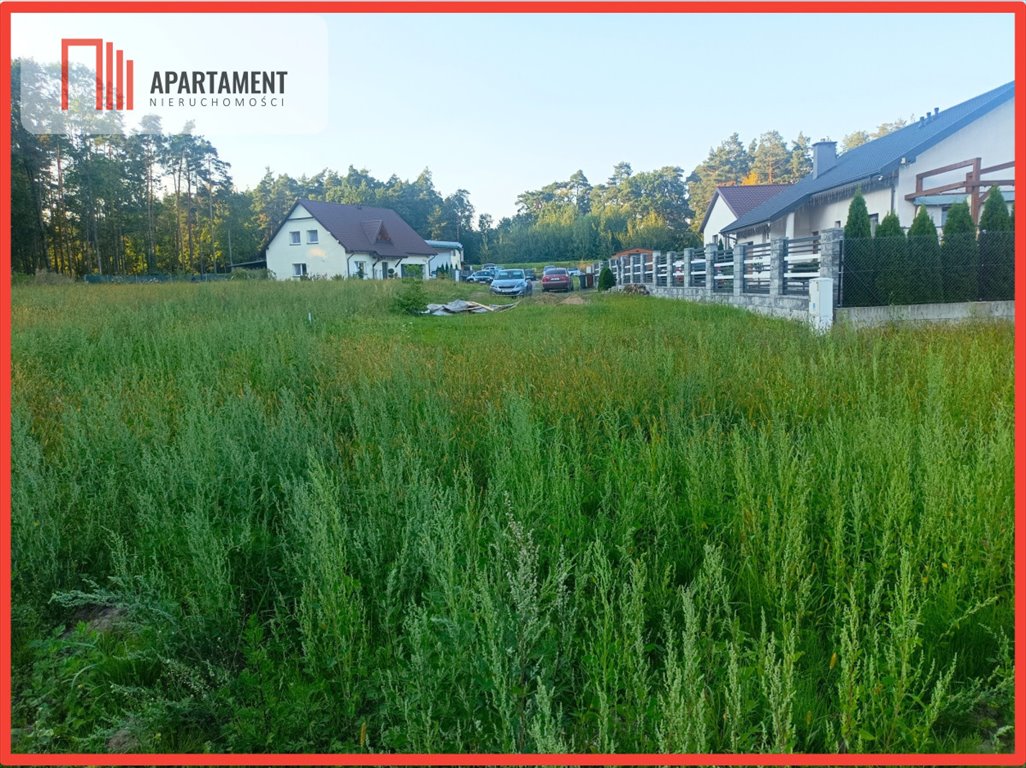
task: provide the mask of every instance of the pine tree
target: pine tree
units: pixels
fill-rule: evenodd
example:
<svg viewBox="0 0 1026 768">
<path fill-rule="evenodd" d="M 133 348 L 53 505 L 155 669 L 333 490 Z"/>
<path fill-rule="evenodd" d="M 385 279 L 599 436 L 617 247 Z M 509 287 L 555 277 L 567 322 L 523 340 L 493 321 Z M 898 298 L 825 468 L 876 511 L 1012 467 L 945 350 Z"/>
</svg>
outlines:
<svg viewBox="0 0 1026 768">
<path fill-rule="evenodd" d="M 980 298 L 987 300 L 1009 300 L 1013 298 L 1014 290 L 1014 235 L 1007 205 L 999 188 L 992 187 L 986 199 L 980 218 L 979 231 L 979 276 Z"/>
<path fill-rule="evenodd" d="M 878 296 L 883 304 L 908 304 L 911 293 L 910 288 L 910 266 L 907 240 L 897 215 L 893 212 L 886 215 L 877 228 L 874 239 L 874 243 L 879 270 L 877 282 Z"/>
<path fill-rule="evenodd" d="M 944 300 L 948 302 L 975 301 L 978 297 L 979 252 L 976 236 L 976 230 L 967 203 L 962 202 L 952 206 L 948 211 L 943 230 L 943 241 L 941 250 L 942 279 Z"/>
<path fill-rule="evenodd" d="M 847 220 L 844 229 L 844 244 L 843 294 L 845 306 L 872 306 L 880 303 L 876 289 L 878 270 L 871 235 L 871 227 L 868 212 L 864 198 L 859 189 L 850 203 Z"/>
<path fill-rule="evenodd" d="M 929 303 L 941 301 L 943 297 L 942 273 L 940 258 L 940 247 L 936 227 L 924 206 L 920 206 L 908 234 L 911 267 L 910 278 L 912 287 L 911 303 Z"/>
</svg>

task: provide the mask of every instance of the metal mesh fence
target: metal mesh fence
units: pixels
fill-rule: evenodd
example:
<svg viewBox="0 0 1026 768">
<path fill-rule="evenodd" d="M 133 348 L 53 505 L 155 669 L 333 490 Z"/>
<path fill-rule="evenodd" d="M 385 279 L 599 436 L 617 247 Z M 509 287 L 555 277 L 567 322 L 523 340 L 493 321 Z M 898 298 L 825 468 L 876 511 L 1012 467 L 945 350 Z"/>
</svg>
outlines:
<svg viewBox="0 0 1026 768">
<path fill-rule="evenodd" d="M 941 242 L 931 237 L 886 237 L 871 239 L 844 239 L 842 248 L 840 305 L 849 307 L 1002 300 L 1012 300 L 1014 291 L 1014 240 L 1012 232 L 983 232 L 977 237 L 971 234 L 950 236 Z"/>
</svg>

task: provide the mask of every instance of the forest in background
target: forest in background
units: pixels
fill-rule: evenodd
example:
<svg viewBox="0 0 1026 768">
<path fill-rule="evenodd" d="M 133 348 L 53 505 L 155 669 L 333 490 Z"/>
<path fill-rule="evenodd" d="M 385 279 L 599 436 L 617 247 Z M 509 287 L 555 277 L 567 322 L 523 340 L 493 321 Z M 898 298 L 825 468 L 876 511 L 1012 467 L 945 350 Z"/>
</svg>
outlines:
<svg viewBox="0 0 1026 768">
<path fill-rule="evenodd" d="M 411 181 L 393 175 L 384 181 L 351 164 L 345 172 L 326 168 L 313 176 L 293 176 L 268 170 L 254 189 L 239 190 L 217 148 L 187 124 L 180 133 L 167 133 L 156 115 L 143 117 L 141 131 L 122 135 L 90 135 L 87 125 L 72 133 L 38 135 L 24 128 L 19 99 L 12 98 L 12 270 L 25 274 L 43 270 L 71 275 L 217 272 L 259 258 L 274 230 L 298 197 L 395 209 L 424 238 L 462 241 L 468 263 L 603 259 L 624 248 L 645 247 L 667 250 L 701 244 L 696 230 L 717 185 L 792 183 L 811 171 L 811 140 L 801 133 L 789 144 L 777 130 L 767 131 L 746 145 L 736 132 L 709 151 L 705 160 L 689 172 L 673 164 L 649 171 L 635 171 L 629 162 L 617 162 L 607 180 L 593 185 L 582 171 L 517 197 L 517 214 L 497 220 L 485 213 L 476 216 L 469 191 L 461 188 L 445 196 L 435 186 L 429 168 Z M 901 120 L 844 136 L 839 149 L 845 151 L 906 124 Z M 12 94 L 20 94 L 20 61 L 12 63 Z"/>
</svg>

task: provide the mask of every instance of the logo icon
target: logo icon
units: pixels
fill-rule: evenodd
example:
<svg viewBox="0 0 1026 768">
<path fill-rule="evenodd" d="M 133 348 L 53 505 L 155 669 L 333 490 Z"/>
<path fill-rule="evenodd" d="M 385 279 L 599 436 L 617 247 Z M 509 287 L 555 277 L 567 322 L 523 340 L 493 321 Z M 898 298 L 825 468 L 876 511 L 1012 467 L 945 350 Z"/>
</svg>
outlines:
<svg viewBox="0 0 1026 768">
<path fill-rule="evenodd" d="M 95 110 L 133 110 L 133 85 L 134 63 L 133 59 L 125 59 L 123 50 L 115 50 L 113 44 L 98 38 L 61 38 L 61 109 L 65 111 L 69 110 L 69 48 L 74 47 L 92 47 L 95 51 Z"/>
</svg>

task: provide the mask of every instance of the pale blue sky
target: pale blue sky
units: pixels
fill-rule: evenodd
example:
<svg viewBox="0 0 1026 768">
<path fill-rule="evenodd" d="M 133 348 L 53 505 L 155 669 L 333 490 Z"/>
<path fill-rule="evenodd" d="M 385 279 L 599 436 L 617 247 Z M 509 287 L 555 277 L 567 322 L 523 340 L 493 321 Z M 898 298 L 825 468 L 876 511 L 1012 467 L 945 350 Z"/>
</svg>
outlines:
<svg viewBox="0 0 1026 768">
<path fill-rule="evenodd" d="M 312 174 L 327 166 L 343 171 L 351 164 L 381 177 L 413 178 L 428 166 L 443 196 L 465 187 L 477 211 L 499 217 L 514 213 L 516 195 L 582 171 L 594 184 L 606 180 L 616 162 L 628 161 L 636 171 L 677 164 L 689 173 L 713 147 L 736 130 L 746 144 L 764 131 L 776 129 L 790 142 L 801 131 L 816 141 L 952 105 L 1014 79 L 1013 15 L 940 13 L 930 4 L 924 14 L 736 14 L 538 15 L 376 14 L 328 15 L 328 117 L 325 131 L 309 136 L 216 136 L 212 138 L 242 189 L 255 185 L 268 165 L 275 173 Z M 301 53 L 304 41 L 291 35 L 282 43 Z M 231 45 L 244 42 L 233 33 Z"/>
</svg>

